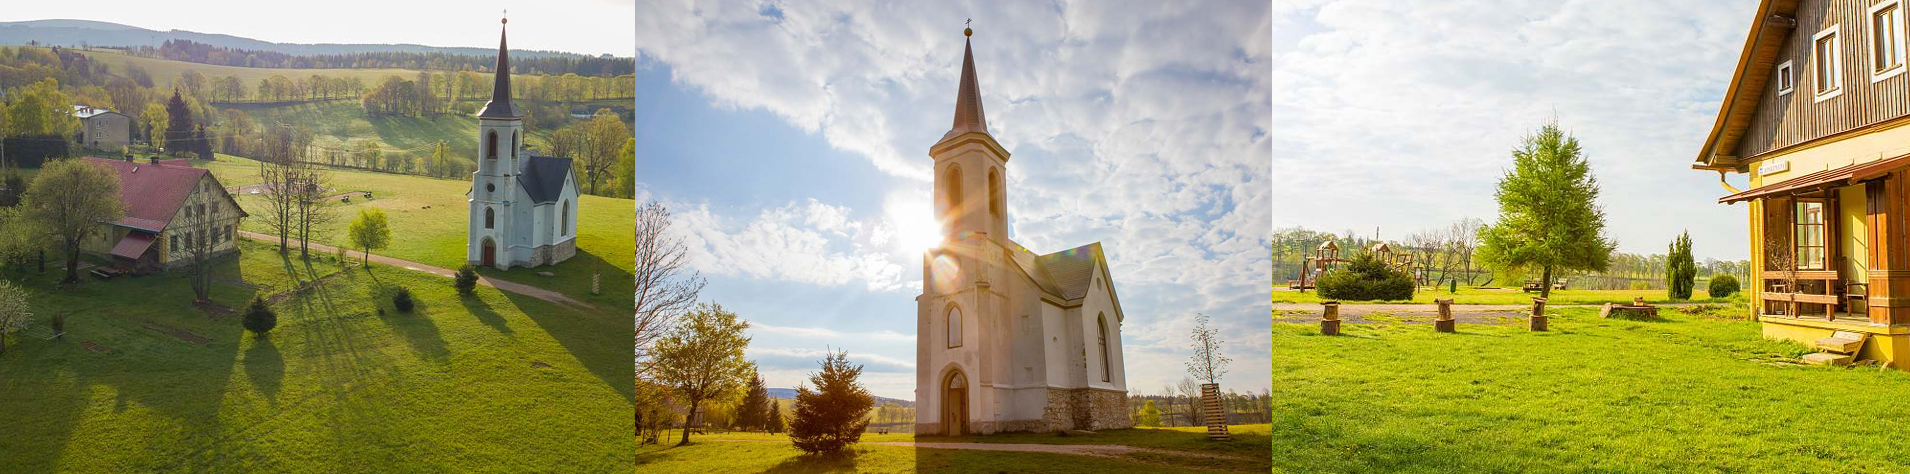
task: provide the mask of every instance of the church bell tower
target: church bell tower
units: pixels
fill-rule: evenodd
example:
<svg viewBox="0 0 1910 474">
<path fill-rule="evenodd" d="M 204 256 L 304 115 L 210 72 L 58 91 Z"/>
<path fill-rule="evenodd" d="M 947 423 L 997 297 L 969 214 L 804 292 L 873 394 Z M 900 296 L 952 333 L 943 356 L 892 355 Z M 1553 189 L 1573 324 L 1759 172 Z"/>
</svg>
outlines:
<svg viewBox="0 0 1910 474">
<path fill-rule="evenodd" d="M 511 266 L 511 247 L 529 244 L 511 232 L 514 200 L 517 194 L 516 181 L 522 137 L 522 114 L 515 109 L 511 100 L 510 66 L 505 32 L 501 26 L 499 47 L 495 65 L 493 96 L 479 112 L 479 155 L 470 196 L 470 216 L 467 260 L 469 264 L 507 269 Z"/>
<path fill-rule="evenodd" d="M 971 41 L 965 39 L 965 49 L 958 94 L 952 128 L 928 151 L 934 162 L 935 211 L 945 238 L 950 242 L 985 235 L 1004 243 L 1008 238 L 1006 196 L 1006 163 L 1010 155 L 988 132 L 976 76 Z M 964 29 L 964 36 L 972 39 L 972 29 Z"/>
</svg>

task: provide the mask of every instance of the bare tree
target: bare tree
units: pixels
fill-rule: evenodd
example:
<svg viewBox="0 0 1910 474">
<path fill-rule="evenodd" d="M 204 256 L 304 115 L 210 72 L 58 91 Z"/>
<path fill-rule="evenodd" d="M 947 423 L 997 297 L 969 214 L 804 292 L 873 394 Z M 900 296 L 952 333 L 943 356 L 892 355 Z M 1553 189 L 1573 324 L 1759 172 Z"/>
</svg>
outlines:
<svg viewBox="0 0 1910 474">
<path fill-rule="evenodd" d="M 681 238 L 669 237 L 670 213 L 664 205 L 654 201 L 641 206 L 637 211 L 635 221 L 635 329 L 634 338 L 636 363 L 641 371 L 651 363 L 650 351 L 656 338 L 668 330 L 676 318 L 692 307 L 705 283 L 698 273 L 688 267 L 687 248 Z"/>
<path fill-rule="evenodd" d="M 296 219 L 300 191 L 296 188 L 300 177 L 295 164 L 290 158 L 264 158 L 259 161 L 259 191 L 266 201 L 265 212 L 265 222 L 269 230 L 279 238 L 279 252 L 282 255 L 289 252 L 287 238 L 297 230 Z"/>
<path fill-rule="evenodd" d="M 1210 318 L 1197 312 L 1196 323 L 1191 335 L 1194 352 L 1186 364 L 1190 375 L 1194 379 L 1216 384 L 1226 371 L 1226 366 L 1233 361 L 1221 354 L 1220 345 L 1224 342 L 1219 335 L 1219 329 L 1209 326 Z"/>
<path fill-rule="evenodd" d="M 293 189 L 294 199 L 292 200 L 294 215 L 292 221 L 299 241 L 301 259 L 310 259 L 310 243 L 325 229 L 338 218 L 335 208 L 327 197 L 329 193 L 329 177 L 316 165 L 308 161 L 299 161 L 288 166 L 288 172 L 295 176 L 289 182 L 295 183 Z"/>
<path fill-rule="evenodd" d="M 1198 402 L 1200 392 L 1198 383 L 1193 377 L 1184 377 L 1176 385 L 1181 395 L 1185 397 L 1188 401 L 1188 408 L 1185 413 L 1187 426 L 1197 426 L 1201 424 L 1201 406 Z"/>
<path fill-rule="evenodd" d="M 226 205 L 223 199 L 218 199 L 219 192 L 211 188 L 212 180 L 208 177 L 201 180 L 194 192 L 190 193 L 180 212 L 180 217 L 175 225 L 169 230 L 174 252 L 185 252 L 186 272 L 195 296 L 195 302 L 201 303 L 209 301 L 213 268 L 212 262 L 221 245 L 229 244 L 232 237 L 233 230 L 225 225 L 240 210 Z"/>
</svg>

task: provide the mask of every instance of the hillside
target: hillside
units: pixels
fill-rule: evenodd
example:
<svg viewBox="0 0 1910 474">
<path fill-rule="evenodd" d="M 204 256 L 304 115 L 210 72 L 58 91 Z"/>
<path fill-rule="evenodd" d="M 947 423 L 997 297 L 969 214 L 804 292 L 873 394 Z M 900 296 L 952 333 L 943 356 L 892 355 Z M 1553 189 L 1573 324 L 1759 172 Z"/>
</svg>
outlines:
<svg viewBox="0 0 1910 474">
<path fill-rule="evenodd" d="M 0 44 L 24 45 L 34 41 L 38 44 L 74 47 L 90 46 L 159 46 L 167 40 L 185 40 L 216 46 L 240 49 L 272 51 L 295 55 L 341 54 L 384 52 L 435 53 L 487 56 L 495 54 L 495 48 L 469 47 L 443 47 L 412 44 L 314 44 L 278 43 L 222 34 L 213 34 L 179 30 L 161 31 L 108 22 L 61 19 L 0 22 Z M 582 57 L 586 55 L 565 52 L 514 50 L 510 53 L 516 57 Z"/>
<path fill-rule="evenodd" d="M 95 49 L 84 52 L 89 58 L 107 65 L 111 73 L 117 75 L 126 75 L 129 66 L 137 66 L 144 69 L 155 79 L 169 80 L 188 70 L 195 70 L 209 77 L 235 76 L 250 85 L 275 75 L 290 78 L 318 75 L 333 77 L 356 77 L 367 83 L 374 83 L 388 76 L 396 75 L 407 79 L 416 77 L 419 71 L 404 69 L 311 69 L 255 68 L 212 65 L 135 56 L 112 50 Z"/>
<path fill-rule="evenodd" d="M 796 390 L 789 388 L 766 388 L 770 398 L 776 399 L 793 400 L 796 396 Z M 876 396 L 876 400 L 878 405 L 885 403 L 894 403 L 902 407 L 913 407 L 913 401 Z"/>
</svg>

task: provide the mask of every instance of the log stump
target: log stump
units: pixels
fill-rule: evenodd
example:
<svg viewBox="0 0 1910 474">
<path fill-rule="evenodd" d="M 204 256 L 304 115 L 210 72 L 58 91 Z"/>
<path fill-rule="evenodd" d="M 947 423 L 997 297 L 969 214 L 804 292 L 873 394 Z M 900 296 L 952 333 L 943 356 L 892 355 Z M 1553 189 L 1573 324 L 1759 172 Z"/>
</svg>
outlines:
<svg viewBox="0 0 1910 474">
<path fill-rule="evenodd" d="M 1529 327 L 1531 331 L 1538 331 L 1540 332 L 1548 330 L 1548 318 L 1544 312 L 1544 307 L 1546 303 L 1546 298 L 1538 297 L 1532 297 L 1533 303 Z"/>
<path fill-rule="evenodd" d="M 1326 301 L 1322 302 L 1323 308 L 1321 327 L 1322 334 L 1327 335 L 1339 335 L 1340 322 L 1338 311 L 1340 303 L 1336 301 Z"/>
<path fill-rule="evenodd" d="M 1435 321 L 1435 329 L 1437 332 L 1452 333 L 1456 331 L 1456 322 L 1451 307 L 1454 301 L 1453 299 L 1436 299 L 1435 302 L 1438 307 L 1438 317 Z"/>
</svg>

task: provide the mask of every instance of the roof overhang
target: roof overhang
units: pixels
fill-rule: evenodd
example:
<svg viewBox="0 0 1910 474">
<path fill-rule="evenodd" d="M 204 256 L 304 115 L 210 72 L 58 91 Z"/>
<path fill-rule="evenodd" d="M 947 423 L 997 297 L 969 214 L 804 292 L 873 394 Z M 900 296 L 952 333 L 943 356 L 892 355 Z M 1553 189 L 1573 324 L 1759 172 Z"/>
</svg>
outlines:
<svg viewBox="0 0 1910 474">
<path fill-rule="evenodd" d="M 1777 196 L 1794 195 L 1818 191 L 1829 188 L 1845 186 L 1878 177 L 1910 166 L 1910 154 L 1904 154 L 1890 158 L 1815 172 L 1737 193 L 1720 198 L 1717 202 L 1727 204 Z"/>
<path fill-rule="evenodd" d="M 1775 66 L 1780 47 L 1796 27 L 1795 14 L 1800 0 L 1761 0 L 1736 66 L 1713 126 L 1695 160 L 1692 168 L 1704 170 L 1740 170 L 1745 164 L 1741 158 L 1733 155 L 1740 139 L 1754 117 L 1758 104 Z"/>
<path fill-rule="evenodd" d="M 969 143 L 979 143 L 998 154 L 1004 163 L 1009 159 L 1010 153 L 988 134 L 981 132 L 969 132 L 942 140 L 931 147 L 930 156 L 936 156 Z"/>
<path fill-rule="evenodd" d="M 142 232 L 129 232 L 115 245 L 109 254 L 118 257 L 137 260 L 152 246 L 156 239 L 154 234 Z"/>
</svg>

